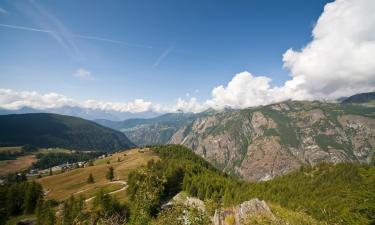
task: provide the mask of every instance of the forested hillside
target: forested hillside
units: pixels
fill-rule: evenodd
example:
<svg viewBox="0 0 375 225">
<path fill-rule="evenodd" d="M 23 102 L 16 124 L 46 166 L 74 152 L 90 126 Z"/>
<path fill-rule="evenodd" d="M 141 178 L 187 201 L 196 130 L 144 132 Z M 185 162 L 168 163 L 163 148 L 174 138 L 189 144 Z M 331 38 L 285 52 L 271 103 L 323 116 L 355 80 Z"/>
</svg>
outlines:
<svg viewBox="0 0 375 225">
<path fill-rule="evenodd" d="M 123 133 L 80 118 L 55 114 L 39 113 L 30 114 L 4 115 L 0 116 L 0 146 L 21 146 L 29 144 L 39 147 L 60 147 L 69 149 L 95 151 L 113 151 L 121 149 L 125 149 L 134 146 Z"/>
<path fill-rule="evenodd" d="M 102 224 L 161 225 L 172 224 L 183 225 L 185 221 L 194 221 L 194 225 L 206 225 L 211 224 L 211 219 L 218 209 L 229 210 L 248 200 L 259 198 L 271 206 L 271 216 L 267 218 L 262 214 L 251 215 L 251 222 L 241 224 L 247 225 L 254 224 L 278 224 L 282 225 L 319 224 L 323 225 L 332 224 L 342 224 L 369 225 L 375 223 L 375 167 L 371 165 L 363 165 L 348 163 L 332 164 L 324 163 L 313 166 L 304 166 L 290 174 L 278 177 L 272 180 L 257 183 L 242 181 L 229 176 L 218 170 L 202 158 L 196 155 L 189 149 L 180 145 L 161 145 L 151 147 L 151 151 L 157 154 L 160 160 L 147 162 L 147 166 L 139 168 L 128 175 L 127 179 L 126 202 L 121 203 L 113 196 L 104 194 L 103 190 L 98 191 L 92 203 L 88 203 L 82 198 L 75 196 L 61 203 L 59 207 L 51 208 L 51 204 L 58 206 L 59 202 L 52 202 L 40 197 L 41 186 L 33 184 L 25 184 L 23 179 L 8 179 L 6 184 L 0 188 L 0 204 L 0 212 L 5 218 L 24 213 L 35 213 L 37 223 L 49 225 L 61 224 L 63 220 L 65 224 Z M 31 200 L 27 195 L 18 195 L 21 187 L 35 187 L 36 191 Z M 176 196 L 183 196 L 193 203 L 188 204 L 175 202 Z M 56 215 L 53 210 L 59 210 Z"/>
<path fill-rule="evenodd" d="M 371 165 L 364 165 L 345 163 L 335 165 L 325 163 L 314 166 L 303 166 L 298 170 L 287 175 L 279 177 L 269 181 L 257 183 L 245 182 L 237 180 L 219 172 L 201 158 L 191 153 L 189 149 L 176 145 L 162 146 L 154 148 L 162 160 L 151 167 L 155 172 L 163 174 L 167 180 L 166 186 L 167 193 L 177 187 L 203 200 L 211 199 L 227 206 L 237 204 L 255 197 L 278 204 L 292 210 L 305 212 L 320 221 L 324 221 L 330 224 L 370 224 L 375 222 L 375 167 Z"/>
</svg>

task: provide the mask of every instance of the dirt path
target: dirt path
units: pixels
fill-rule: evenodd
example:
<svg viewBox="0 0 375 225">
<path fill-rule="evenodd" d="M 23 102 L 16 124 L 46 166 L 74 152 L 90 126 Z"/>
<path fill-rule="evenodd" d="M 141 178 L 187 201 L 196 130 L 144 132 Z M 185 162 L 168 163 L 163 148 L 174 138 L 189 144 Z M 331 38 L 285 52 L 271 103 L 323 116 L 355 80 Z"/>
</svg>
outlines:
<svg viewBox="0 0 375 225">
<path fill-rule="evenodd" d="M 127 182 L 125 181 L 118 180 L 116 181 L 108 182 L 107 184 L 115 183 L 119 183 L 124 185 L 125 186 L 120 189 L 107 193 L 107 194 L 111 195 L 122 191 L 126 189 L 127 187 Z M 94 196 L 92 197 L 91 197 L 85 200 L 85 202 L 88 202 L 94 199 L 96 197 Z M 80 193 L 86 191 L 87 189 L 86 190 L 82 190 L 75 193 Z"/>
</svg>

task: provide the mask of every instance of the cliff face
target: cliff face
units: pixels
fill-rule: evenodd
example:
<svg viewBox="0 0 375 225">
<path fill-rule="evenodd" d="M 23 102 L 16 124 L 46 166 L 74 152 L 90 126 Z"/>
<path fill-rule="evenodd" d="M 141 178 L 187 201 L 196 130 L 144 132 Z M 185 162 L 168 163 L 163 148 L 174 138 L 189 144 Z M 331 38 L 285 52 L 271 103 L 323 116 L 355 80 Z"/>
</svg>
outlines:
<svg viewBox="0 0 375 225">
<path fill-rule="evenodd" d="M 131 129 L 124 130 L 123 132 L 131 141 L 137 145 L 152 144 L 160 144 L 167 143 L 173 134 L 177 131 L 179 127 L 177 126 L 172 125 L 168 124 L 157 123 L 155 124 L 141 124 L 131 128 Z"/>
<path fill-rule="evenodd" d="M 272 105 L 228 112 L 223 112 L 197 118 L 192 122 L 180 128 L 170 139 L 170 143 L 185 145 L 224 171 L 248 180 L 256 181 L 269 179 L 296 169 L 303 164 L 313 165 L 322 162 L 331 162 L 336 163 L 350 161 L 365 163 L 371 163 L 375 147 L 375 108 L 352 105 L 323 103 L 317 102 L 301 102 L 289 101 Z"/>
</svg>

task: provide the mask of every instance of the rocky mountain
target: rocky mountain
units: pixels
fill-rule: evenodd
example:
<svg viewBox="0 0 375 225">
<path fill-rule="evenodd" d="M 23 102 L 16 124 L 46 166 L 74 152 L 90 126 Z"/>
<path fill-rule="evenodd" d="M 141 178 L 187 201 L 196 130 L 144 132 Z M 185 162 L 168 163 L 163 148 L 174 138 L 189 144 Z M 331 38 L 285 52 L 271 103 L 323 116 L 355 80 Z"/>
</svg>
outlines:
<svg viewBox="0 0 375 225">
<path fill-rule="evenodd" d="M 78 150 L 105 151 L 113 151 L 128 148 L 134 146 L 124 134 L 118 131 L 111 129 L 90 121 L 75 117 L 54 114 L 42 113 L 31 113 L 29 114 L 20 114 L 4 115 L 0 116 L 0 146 L 19 146 L 29 144 L 39 147 L 59 147 Z"/>
<path fill-rule="evenodd" d="M 36 109 L 29 107 L 24 107 L 19 109 L 13 110 L 5 109 L 0 107 L 0 115 L 18 114 L 31 113 L 51 113 L 72 116 L 79 117 L 90 120 L 104 119 L 105 120 L 119 121 L 131 118 L 150 118 L 161 115 L 160 114 L 152 111 L 141 112 L 137 113 L 127 112 L 120 112 L 112 110 L 93 109 L 76 106 L 64 106 L 62 107 L 54 108 L 39 110 L 41 109 Z"/>
<path fill-rule="evenodd" d="M 153 144 L 163 144 L 168 142 L 175 132 L 180 128 L 186 124 L 191 122 L 198 117 L 203 115 L 207 115 L 213 112 L 211 111 L 207 111 L 198 114 L 190 113 L 168 113 L 154 118 L 146 119 L 130 119 L 122 121 L 98 120 L 94 121 L 100 124 L 120 131 L 126 134 L 127 137 L 134 143 L 138 145 Z"/>
<path fill-rule="evenodd" d="M 247 109 L 222 112 L 199 117 L 179 129 L 170 139 L 169 143 L 182 144 L 190 148 L 220 169 L 230 174 L 252 181 L 268 180 L 272 178 L 289 172 L 298 168 L 304 164 L 314 165 L 320 162 L 330 162 L 334 163 L 347 162 L 369 163 L 373 160 L 375 145 L 375 108 L 349 104 L 341 104 L 301 101 L 288 101 L 281 103 Z"/>
<path fill-rule="evenodd" d="M 367 93 L 362 93 L 351 96 L 342 101 L 344 103 L 368 103 L 372 101 L 375 101 L 375 92 L 369 92 Z"/>
</svg>

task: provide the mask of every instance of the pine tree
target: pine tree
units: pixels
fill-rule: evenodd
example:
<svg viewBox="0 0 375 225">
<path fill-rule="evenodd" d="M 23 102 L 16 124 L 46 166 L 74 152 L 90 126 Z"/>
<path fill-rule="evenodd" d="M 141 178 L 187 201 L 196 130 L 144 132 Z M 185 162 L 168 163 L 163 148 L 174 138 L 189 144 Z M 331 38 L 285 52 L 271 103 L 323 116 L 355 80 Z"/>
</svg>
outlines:
<svg viewBox="0 0 375 225">
<path fill-rule="evenodd" d="M 94 183 L 94 178 L 92 174 L 90 172 L 88 179 L 87 178 L 87 183 Z"/>
<path fill-rule="evenodd" d="M 44 201 L 41 199 L 40 199 L 37 204 L 36 215 L 36 225 L 54 225 L 56 221 L 56 218 L 55 213 L 52 207 L 52 205 L 50 201 Z"/>
<path fill-rule="evenodd" d="M 33 213 L 35 211 L 36 205 L 40 198 L 42 198 L 42 193 L 43 195 L 42 188 L 39 183 L 38 184 L 34 182 L 27 184 L 25 192 L 25 196 L 23 205 L 24 213 L 29 214 L 29 213 Z"/>
<path fill-rule="evenodd" d="M 106 176 L 106 178 L 111 181 L 114 179 L 114 170 L 112 166 L 110 168 L 109 166 Z"/>
</svg>

